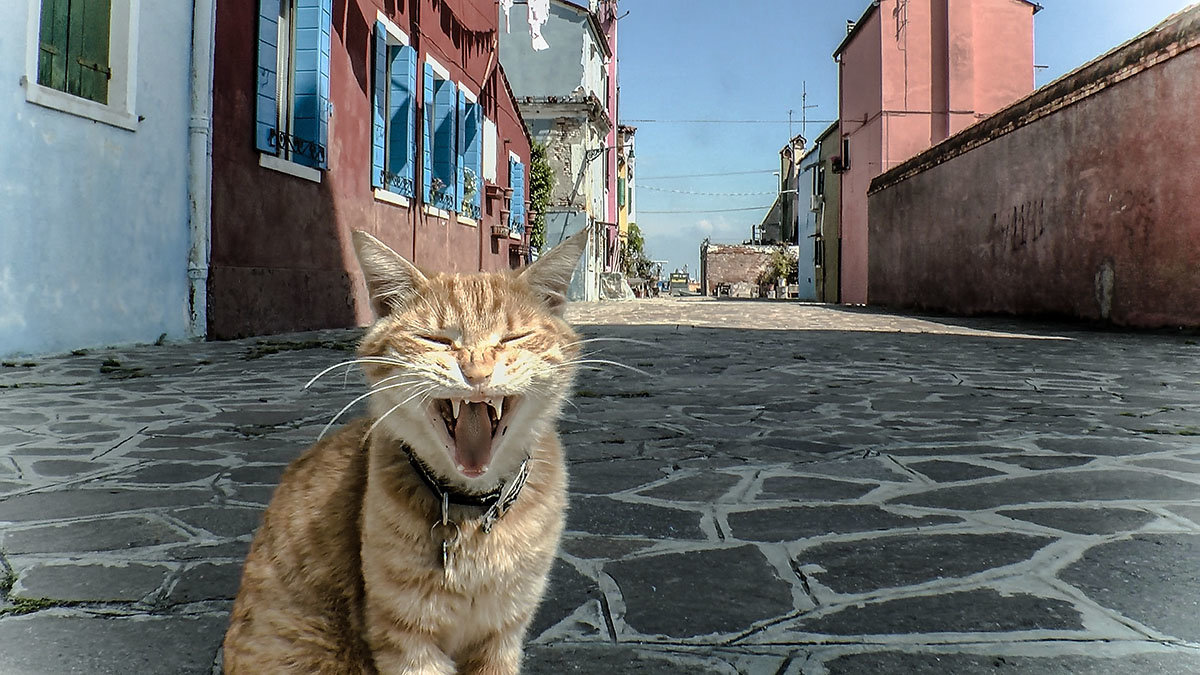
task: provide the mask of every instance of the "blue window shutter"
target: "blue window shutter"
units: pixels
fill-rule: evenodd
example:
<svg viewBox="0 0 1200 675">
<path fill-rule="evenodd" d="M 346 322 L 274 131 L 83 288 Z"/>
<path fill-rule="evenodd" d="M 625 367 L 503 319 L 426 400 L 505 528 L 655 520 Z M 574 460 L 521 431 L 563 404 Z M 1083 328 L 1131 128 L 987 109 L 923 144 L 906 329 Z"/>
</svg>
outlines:
<svg viewBox="0 0 1200 675">
<path fill-rule="evenodd" d="M 514 191 L 511 199 L 510 216 L 510 227 L 519 234 L 524 234 L 525 206 L 525 176 L 523 163 L 510 159 L 510 185 Z"/>
<path fill-rule="evenodd" d="M 274 136 L 278 116 L 277 99 L 277 57 L 279 0 L 259 0 L 257 58 L 255 145 L 258 150 L 273 154 L 278 151 Z"/>
<path fill-rule="evenodd" d="M 467 168 L 474 174 L 475 190 L 471 197 L 471 205 L 473 213 L 477 217 L 480 212 L 482 185 L 482 136 L 480 119 L 481 109 L 479 104 L 464 100 L 462 122 L 463 126 L 461 152 L 462 171 L 465 178 Z M 465 199 L 465 189 L 461 189 L 462 195 Z"/>
<path fill-rule="evenodd" d="M 415 141 L 414 113 L 415 107 L 415 81 L 416 51 L 409 46 L 393 46 L 389 48 L 390 71 L 387 154 L 388 171 L 400 179 L 401 185 L 393 185 L 388 188 L 410 197 L 415 196 L 412 188 Z"/>
<path fill-rule="evenodd" d="M 435 206 L 447 210 L 457 210 L 457 205 L 451 203 L 456 192 L 458 180 L 456 174 L 456 116 L 457 88 L 449 80 L 436 80 L 434 98 L 435 103 L 434 154 L 433 161 L 435 177 L 443 182 L 442 197 Z"/>
<path fill-rule="evenodd" d="M 387 35 L 385 25 L 380 21 L 376 21 L 373 48 L 374 62 L 373 74 L 372 143 L 371 184 L 374 189 L 384 187 L 385 151 L 386 129 L 385 124 L 387 108 L 387 90 L 385 84 L 387 80 Z"/>
<path fill-rule="evenodd" d="M 463 167 L 467 166 L 465 162 L 465 140 L 467 107 L 468 102 L 462 90 L 456 90 L 456 117 L 458 121 L 456 139 L 457 153 L 456 162 L 458 169 L 456 173 L 455 206 L 459 213 L 463 213 L 464 185 L 465 181 L 461 173 Z"/>
<path fill-rule="evenodd" d="M 432 66 L 425 62 L 422 106 L 423 118 L 423 160 L 422 165 L 423 195 L 425 203 L 433 205 L 432 189 L 433 163 L 432 143 L 433 139 L 432 129 L 434 118 L 434 72 Z"/>
<path fill-rule="evenodd" d="M 294 161 L 317 168 L 327 168 L 330 53 L 331 10 L 332 0 L 297 0 L 295 34 L 295 86 L 294 103 L 295 135 L 299 144 L 316 144 L 294 155 Z"/>
</svg>

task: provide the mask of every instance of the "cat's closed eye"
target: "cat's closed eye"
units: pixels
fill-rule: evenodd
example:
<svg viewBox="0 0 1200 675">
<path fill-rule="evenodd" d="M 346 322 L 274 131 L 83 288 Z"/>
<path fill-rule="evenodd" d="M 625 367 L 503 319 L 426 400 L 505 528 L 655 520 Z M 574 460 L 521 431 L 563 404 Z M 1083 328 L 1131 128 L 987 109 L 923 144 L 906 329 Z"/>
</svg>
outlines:
<svg viewBox="0 0 1200 675">
<path fill-rule="evenodd" d="M 419 341 L 432 345 L 443 347 L 454 347 L 455 341 L 449 337 L 434 335 L 416 335 L 415 338 Z"/>
<path fill-rule="evenodd" d="M 505 336 L 501 339 L 501 344 L 509 344 L 519 342 L 535 335 L 532 331 L 526 331 L 526 332 L 510 334 Z"/>
</svg>

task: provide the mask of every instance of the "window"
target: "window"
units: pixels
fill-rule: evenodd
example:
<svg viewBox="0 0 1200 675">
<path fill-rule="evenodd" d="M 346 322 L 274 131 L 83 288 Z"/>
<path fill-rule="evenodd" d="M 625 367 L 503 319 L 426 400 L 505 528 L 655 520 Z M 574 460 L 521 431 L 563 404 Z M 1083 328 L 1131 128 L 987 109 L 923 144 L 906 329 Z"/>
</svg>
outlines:
<svg viewBox="0 0 1200 675">
<path fill-rule="evenodd" d="M 843 171 L 849 171 L 851 167 L 850 154 L 850 139 L 847 137 L 842 140 L 842 150 L 841 165 Z"/>
<path fill-rule="evenodd" d="M 456 199 L 459 206 L 458 213 L 462 216 L 476 220 L 480 218 L 481 209 L 482 173 L 482 109 L 475 95 L 460 86 L 458 102 L 458 153 L 459 179 L 457 183 Z"/>
<path fill-rule="evenodd" d="M 525 207 L 526 203 L 525 180 L 525 165 L 519 159 L 517 155 L 510 153 L 509 170 L 509 184 L 513 191 L 510 208 L 509 228 L 513 238 L 521 239 L 524 235 L 525 229 Z"/>
<path fill-rule="evenodd" d="M 133 113 L 135 46 L 131 38 L 137 32 L 138 0 L 29 0 L 30 16 L 25 76 L 23 82 L 29 102 L 135 131 L 138 117 Z"/>
<path fill-rule="evenodd" d="M 109 65 L 109 46 L 111 11 L 110 0 L 42 0 L 39 42 L 38 84 L 107 105 L 110 70 Z"/>
<path fill-rule="evenodd" d="M 423 198 L 428 206 L 448 212 L 456 210 L 457 178 L 457 158 L 456 154 L 457 88 L 450 80 L 449 73 L 427 55 L 424 69 L 423 116 L 424 120 L 423 185 Z"/>
<path fill-rule="evenodd" d="M 381 17 L 375 24 L 374 49 L 374 87 L 372 161 L 372 187 L 410 198 L 415 198 L 416 93 L 416 52 L 408 43 L 407 36 Z"/>
<path fill-rule="evenodd" d="M 255 139 L 257 148 L 264 153 L 312 168 L 327 169 L 328 126 L 331 110 L 329 99 L 331 0 L 259 0 L 259 15 Z"/>
</svg>

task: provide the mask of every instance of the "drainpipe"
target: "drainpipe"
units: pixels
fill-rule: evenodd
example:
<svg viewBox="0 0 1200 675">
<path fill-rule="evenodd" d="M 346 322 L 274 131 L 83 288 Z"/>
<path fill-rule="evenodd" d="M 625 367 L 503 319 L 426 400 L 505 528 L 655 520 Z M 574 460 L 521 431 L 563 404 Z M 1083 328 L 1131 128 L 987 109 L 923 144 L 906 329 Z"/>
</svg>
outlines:
<svg viewBox="0 0 1200 675">
<path fill-rule="evenodd" d="M 193 0 L 192 54 L 190 76 L 191 99 L 188 132 L 189 155 L 188 178 L 189 240 L 188 267 L 189 290 L 188 303 L 188 335 L 193 338 L 204 338 L 207 331 L 207 282 L 209 263 L 211 216 L 211 115 L 213 92 L 212 74 L 215 34 L 215 0 Z"/>
</svg>

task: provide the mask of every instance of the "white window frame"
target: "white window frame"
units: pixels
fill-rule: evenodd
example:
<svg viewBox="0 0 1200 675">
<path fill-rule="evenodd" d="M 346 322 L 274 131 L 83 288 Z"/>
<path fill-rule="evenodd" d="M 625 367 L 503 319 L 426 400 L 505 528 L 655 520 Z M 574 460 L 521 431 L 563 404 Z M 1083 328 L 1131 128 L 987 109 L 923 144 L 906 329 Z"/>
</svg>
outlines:
<svg viewBox="0 0 1200 675">
<path fill-rule="evenodd" d="M 392 46 L 411 46 L 410 37 L 395 24 L 381 11 L 377 10 L 377 19 L 385 28 L 388 38 L 387 45 Z M 399 206 L 411 208 L 411 200 L 407 197 L 384 188 L 373 188 L 373 196 L 375 200 Z M 385 134 L 391 134 L 390 120 L 385 120 Z M 390 67 L 386 74 L 391 77 Z M 418 130 L 414 129 L 410 132 L 415 134 Z M 385 153 L 385 166 L 386 164 L 386 151 Z"/>
<path fill-rule="evenodd" d="M 135 111 L 136 95 L 136 70 L 139 28 L 139 0 L 112 0 L 110 13 L 109 66 L 111 72 L 107 105 L 38 84 L 38 70 L 42 0 L 28 0 L 27 39 L 25 73 L 21 79 L 27 102 L 130 131 L 138 130 L 139 118 Z"/>
</svg>

